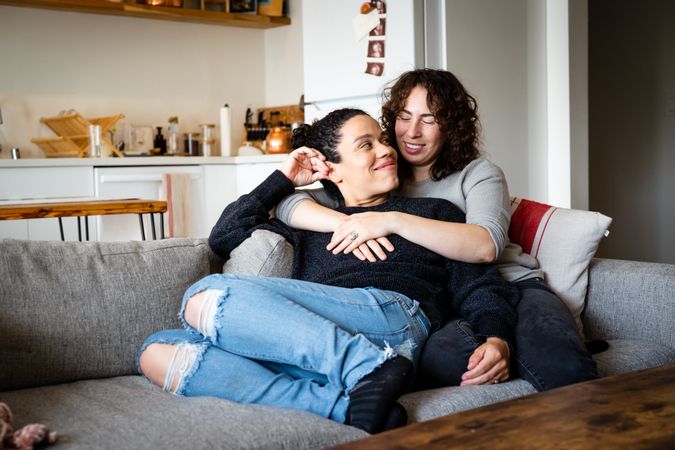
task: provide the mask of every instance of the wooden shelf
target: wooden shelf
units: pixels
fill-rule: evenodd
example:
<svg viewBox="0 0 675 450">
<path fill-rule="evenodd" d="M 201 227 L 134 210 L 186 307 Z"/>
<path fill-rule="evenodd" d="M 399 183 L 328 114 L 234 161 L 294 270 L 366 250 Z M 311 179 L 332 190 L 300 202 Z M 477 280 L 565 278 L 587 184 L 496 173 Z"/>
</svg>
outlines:
<svg viewBox="0 0 675 450">
<path fill-rule="evenodd" d="M 286 17 L 272 17 L 256 15 L 238 14 L 193 9 L 150 6 L 142 4 L 123 3 L 103 0 L 0 0 L 0 5 L 4 5 L 48 9 L 54 10 L 135 17 L 141 18 L 216 25 L 263 29 L 273 28 L 283 26 L 290 25 L 291 21 Z"/>
</svg>

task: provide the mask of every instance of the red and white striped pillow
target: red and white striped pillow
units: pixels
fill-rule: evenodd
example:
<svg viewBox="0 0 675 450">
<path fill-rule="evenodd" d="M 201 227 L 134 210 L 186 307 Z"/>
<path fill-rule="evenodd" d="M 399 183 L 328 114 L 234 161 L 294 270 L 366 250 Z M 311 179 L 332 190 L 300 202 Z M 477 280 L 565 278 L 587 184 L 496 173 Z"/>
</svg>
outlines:
<svg viewBox="0 0 675 450">
<path fill-rule="evenodd" d="M 565 303 L 575 319 L 578 329 L 582 333 L 582 326 L 580 316 L 583 310 L 588 284 L 588 267 L 598 247 L 601 238 L 607 234 L 607 230 L 612 221 L 611 218 L 597 212 L 560 208 L 524 199 L 513 197 L 511 204 L 511 220 L 509 230 L 509 237 L 511 241 L 521 246 L 524 252 L 536 257 L 545 275 L 546 281 L 551 288 Z"/>
</svg>

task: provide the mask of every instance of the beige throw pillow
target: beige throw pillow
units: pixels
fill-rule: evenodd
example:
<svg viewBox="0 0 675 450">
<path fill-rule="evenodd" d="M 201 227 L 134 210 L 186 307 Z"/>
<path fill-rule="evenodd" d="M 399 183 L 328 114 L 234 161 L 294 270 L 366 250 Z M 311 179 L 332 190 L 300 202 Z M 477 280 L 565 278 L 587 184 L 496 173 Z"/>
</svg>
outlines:
<svg viewBox="0 0 675 450">
<path fill-rule="evenodd" d="M 520 198 L 512 198 L 512 214 L 509 232 L 509 237 L 511 241 L 521 246 L 524 252 L 536 257 L 545 275 L 546 281 L 551 288 L 565 303 L 575 319 L 578 329 L 582 333 L 582 325 L 580 317 L 584 307 L 588 283 L 588 268 L 602 238 L 606 233 L 612 219 L 597 212 L 560 208 Z"/>
</svg>

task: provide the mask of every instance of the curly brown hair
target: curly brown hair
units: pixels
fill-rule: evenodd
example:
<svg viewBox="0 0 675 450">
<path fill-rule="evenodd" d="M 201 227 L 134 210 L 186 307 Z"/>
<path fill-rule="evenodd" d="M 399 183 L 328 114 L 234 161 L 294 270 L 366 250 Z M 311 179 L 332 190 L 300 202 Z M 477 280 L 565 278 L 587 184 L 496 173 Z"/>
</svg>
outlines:
<svg viewBox="0 0 675 450">
<path fill-rule="evenodd" d="M 479 144 L 480 126 L 475 98 L 469 94 L 459 80 L 449 71 L 430 69 L 420 69 L 406 72 L 384 90 L 381 122 L 387 142 L 400 153 L 396 139 L 395 128 L 397 117 L 404 108 L 406 100 L 413 88 L 419 86 L 427 89 L 427 104 L 445 138 L 440 153 L 430 169 L 432 180 L 438 181 L 460 170 L 480 156 Z M 404 158 L 399 158 L 400 179 L 409 179 L 412 174 L 412 168 Z"/>
</svg>

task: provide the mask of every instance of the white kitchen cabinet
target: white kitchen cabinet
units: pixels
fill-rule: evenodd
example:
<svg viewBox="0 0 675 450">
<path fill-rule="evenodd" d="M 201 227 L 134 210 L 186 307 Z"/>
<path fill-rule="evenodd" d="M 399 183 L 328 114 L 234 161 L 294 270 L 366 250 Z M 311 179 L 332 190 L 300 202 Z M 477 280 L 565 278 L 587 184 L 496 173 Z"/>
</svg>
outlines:
<svg viewBox="0 0 675 450">
<path fill-rule="evenodd" d="M 278 159 L 272 160 L 248 164 L 230 165 L 212 165 L 204 166 L 204 174 L 205 188 L 207 192 L 206 209 L 206 222 L 209 230 L 215 225 L 223 210 L 227 205 L 241 196 L 251 191 L 276 169 L 280 169 L 283 161 Z"/>
<path fill-rule="evenodd" d="M 85 197 L 94 197 L 93 167 L 0 167 L 0 203 L 24 203 L 74 200 Z M 28 239 L 33 240 L 61 240 L 58 219 L 54 218 L 39 219 L 0 221 L 0 238 Z M 78 239 L 77 218 L 62 218 L 65 236 L 67 240 Z"/>
<path fill-rule="evenodd" d="M 162 180 L 165 173 L 189 173 L 191 180 L 192 238 L 206 238 L 226 205 L 253 189 L 274 170 L 281 167 L 287 155 L 265 155 L 259 156 L 225 157 L 198 157 L 96 158 L 72 158 L 0 160 L 0 203 L 40 202 L 61 200 L 145 198 L 157 200 L 164 199 L 162 192 Z M 138 214 L 124 215 L 95 216 L 88 219 L 91 240 L 141 240 Z M 60 240 L 58 219 L 24 220 L 0 221 L 0 238 L 51 240 Z M 73 241 L 78 239 L 76 218 L 67 217 L 63 219 L 66 240 Z M 145 213 L 144 218 L 146 239 L 152 239 L 150 217 Z M 155 215 L 156 229 L 159 234 L 159 215 Z M 84 219 L 81 220 L 84 239 Z"/>
<path fill-rule="evenodd" d="M 95 183 L 95 194 L 97 198 L 105 199 L 136 198 L 158 200 L 167 199 L 162 195 L 163 185 L 163 177 L 165 173 L 185 173 L 190 174 L 191 182 L 191 201 L 193 237 L 207 237 L 210 230 L 206 226 L 203 219 L 205 212 L 205 196 L 202 166 L 159 166 L 157 167 L 112 167 L 98 168 L 94 169 Z M 141 240 L 141 233 L 138 215 L 111 215 L 96 217 L 95 221 L 98 240 L 110 241 L 131 240 Z M 144 215 L 146 239 L 151 239 L 151 221 L 149 213 Z M 158 234 L 160 229 L 159 215 L 155 215 L 156 230 Z M 167 221 L 167 215 L 165 214 L 165 229 L 168 234 Z"/>
</svg>

